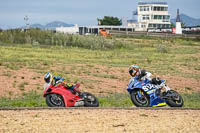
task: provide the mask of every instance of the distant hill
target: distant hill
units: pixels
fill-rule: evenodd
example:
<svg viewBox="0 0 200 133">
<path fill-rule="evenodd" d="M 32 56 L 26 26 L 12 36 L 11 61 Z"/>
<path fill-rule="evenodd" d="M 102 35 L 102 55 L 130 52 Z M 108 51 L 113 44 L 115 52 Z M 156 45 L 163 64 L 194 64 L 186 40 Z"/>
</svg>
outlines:
<svg viewBox="0 0 200 133">
<path fill-rule="evenodd" d="M 188 26 L 195 26 L 200 25 L 200 19 L 196 19 L 191 17 L 184 14 L 180 14 L 181 21 L 185 23 L 187 27 Z M 171 22 L 175 24 L 176 22 L 176 18 L 172 19 L 171 18 Z"/>
<path fill-rule="evenodd" d="M 44 26 L 40 24 L 33 24 L 29 26 L 32 28 L 37 28 L 44 29 Z"/>
<path fill-rule="evenodd" d="M 71 27 L 75 25 L 73 24 L 69 24 L 59 21 L 56 21 L 48 23 L 46 25 L 36 24 L 32 24 L 31 23 L 30 28 L 35 28 L 46 29 L 55 30 L 57 26 L 58 27 L 62 27 L 60 26 L 67 27 Z M 25 28 L 24 26 L 23 28 Z"/>
<path fill-rule="evenodd" d="M 45 28 L 48 29 L 56 29 L 56 27 L 62 27 L 60 26 L 67 27 L 71 27 L 75 25 L 71 24 L 67 24 L 63 22 L 59 21 L 56 21 L 49 23 L 45 25 Z"/>
</svg>

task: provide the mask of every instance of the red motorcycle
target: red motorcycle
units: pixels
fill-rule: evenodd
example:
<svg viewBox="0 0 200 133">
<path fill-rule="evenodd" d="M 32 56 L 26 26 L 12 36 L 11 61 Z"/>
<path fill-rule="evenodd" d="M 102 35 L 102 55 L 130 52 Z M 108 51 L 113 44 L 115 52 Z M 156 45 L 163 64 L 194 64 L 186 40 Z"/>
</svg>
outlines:
<svg viewBox="0 0 200 133">
<path fill-rule="evenodd" d="M 65 86 L 61 84 L 57 86 L 54 86 L 45 84 L 44 87 L 44 92 L 43 96 L 46 98 L 46 102 L 49 107 L 78 107 L 82 106 L 89 107 L 97 107 L 99 106 L 99 102 L 97 98 L 93 95 L 87 92 L 82 92 L 82 94 L 79 90 L 80 83 L 77 83 L 74 88 L 75 92 L 73 92 L 65 87 Z"/>
</svg>

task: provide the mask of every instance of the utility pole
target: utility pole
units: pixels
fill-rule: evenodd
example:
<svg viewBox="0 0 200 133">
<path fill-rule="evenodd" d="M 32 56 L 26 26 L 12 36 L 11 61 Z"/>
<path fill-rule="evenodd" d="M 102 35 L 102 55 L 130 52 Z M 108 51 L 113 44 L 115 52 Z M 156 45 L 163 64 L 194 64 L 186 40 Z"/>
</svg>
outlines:
<svg viewBox="0 0 200 133">
<path fill-rule="evenodd" d="M 29 19 L 27 15 L 24 17 L 24 19 L 26 23 L 26 30 L 29 29 L 28 19 L 29 21 Z"/>
</svg>

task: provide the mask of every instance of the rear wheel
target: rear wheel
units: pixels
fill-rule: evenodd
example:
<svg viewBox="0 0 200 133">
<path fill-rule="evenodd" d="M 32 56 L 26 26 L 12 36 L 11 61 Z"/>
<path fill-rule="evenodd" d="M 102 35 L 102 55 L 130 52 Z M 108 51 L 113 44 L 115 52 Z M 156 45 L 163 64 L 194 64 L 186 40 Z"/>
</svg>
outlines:
<svg viewBox="0 0 200 133">
<path fill-rule="evenodd" d="M 82 95 L 84 99 L 84 106 L 87 107 L 98 107 L 99 106 L 99 102 L 97 98 L 93 95 L 92 94 L 87 92 L 83 92 Z"/>
<path fill-rule="evenodd" d="M 184 103 L 183 99 L 179 93 L 173 90 L 171 90 L 167 93 L 172 93 L 169 95 L 173 95 L 171 96 L 170 97 L 167 101 L 168 101 L 168 105 L 171 107 L 182 107 Z"/>
<path fill-rule="evenodd" d="M 65 107 L 64 101 L 62 96 L 57 94 L 48 94 L 46 97 L 46 102 L 49 107 Z"/>
<path fill-rule="evenodd" d="M 133 103 L 136 107 L 149 107 L 150 103 L 149 101 L 150 101 L 147 95 L 144 91 L 138 89 L 138 90 L 133 90 L 131 93 L 131 99 Z M 141 95 L 141 98 L 138 94 L 138 91 L 140 91 Z"/>
</svg>

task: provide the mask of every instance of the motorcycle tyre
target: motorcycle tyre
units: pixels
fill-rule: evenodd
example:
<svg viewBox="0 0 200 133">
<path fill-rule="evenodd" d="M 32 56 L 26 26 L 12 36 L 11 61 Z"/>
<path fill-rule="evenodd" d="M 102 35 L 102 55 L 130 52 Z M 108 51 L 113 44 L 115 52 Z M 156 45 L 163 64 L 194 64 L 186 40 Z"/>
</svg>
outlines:
<svg viewBox="0 0 200 133">
<path fill-rule="evenodd" d="M 178 95 L 181 101 L 181 103 L 180 104 L 176 104 L 173 100 L 166 100 L 168 101 L 167 104 L 171 107 L 181 107 L 185 104 L 184 103 L 182 96 L 177 92 L 173 90 L 170 90 L 170 92 L 175 93 Z"/>
<path fill-rule="evenodd" d="M 144 95 L 143 95 L 146 99 L 147 100 L 147 104 L 145 106 L 138 102 L 136 98 L 137 92 L 139 90 L 133 90 L 131 93 L 131 100 L 133 104 L 137 107 L 149 107 L 150 105 L 150 100 L 146 93 L 143 91 Z"/>
<path fill-rule="evenodd" d="M 83 95 L 92 96 L 95 100 L 94 99 L 94 103 L 91 104 L 88 100 L 87 102 L 87 99 L 84 99 L 84 106 L 87 107 L 98 107 L 99 106 L 99 102 L 97 98 L 93 95 L 92 94 L 87 92 L 83 92 L 82 96 Z"/>
<path fill-rule="evenodd" d="M 52 103 L 50 99 L 52 94 L 48 94 L 46 97 L 46 104 L 50 107 L 65 107 L 65 105 L 63 97 L 60 95 L 56 94 L 61 100 L 62 102 L 60 106 L 58 106 Z"/>
</svg>

